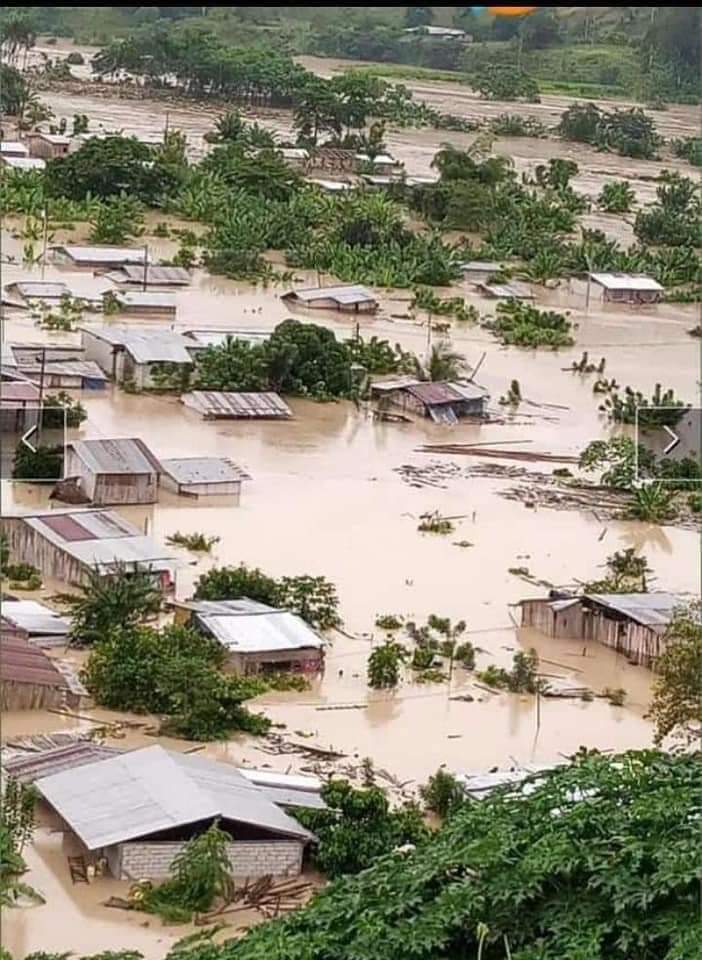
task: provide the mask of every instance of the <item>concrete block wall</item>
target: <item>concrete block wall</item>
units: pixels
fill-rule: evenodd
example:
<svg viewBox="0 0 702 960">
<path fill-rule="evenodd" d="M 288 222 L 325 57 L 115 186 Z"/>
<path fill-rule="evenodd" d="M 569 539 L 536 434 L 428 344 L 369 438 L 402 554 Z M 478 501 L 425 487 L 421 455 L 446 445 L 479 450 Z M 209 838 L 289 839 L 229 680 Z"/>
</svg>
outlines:
<svg viewBox="0 0 702 960">
<path fill-rule="evenodd" d="M 234 841 L 227 846 L 234 877 L 238 879 L 255 878 L 267 875 L 278 877 L 299 875 L 302 868 L 303 843 L 292 839 L 275 841 Z M 147 879 L 158 880 L 168 878 L 170 871 L 171 863 L 184 844 L 180 842 L 122 843 L 119 873 L 119 879 L 136 880 Z M 111 870 L 116 873 L 116 858 L 108 858 Z"/>
</svg>

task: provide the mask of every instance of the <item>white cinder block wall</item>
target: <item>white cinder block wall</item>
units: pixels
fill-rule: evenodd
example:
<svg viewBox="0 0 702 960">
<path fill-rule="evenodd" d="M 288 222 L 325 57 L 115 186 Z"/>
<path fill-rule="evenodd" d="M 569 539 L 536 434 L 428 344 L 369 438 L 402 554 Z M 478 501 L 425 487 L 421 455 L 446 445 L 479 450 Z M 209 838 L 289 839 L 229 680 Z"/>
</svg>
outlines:
<svg viewBox="0 0 702 960">
<path fill-rule="evenodd" d="M 270 875 L 275 877 L 298 876 L 302 870 L 303 842 L 291 839 L 275 841 L 236 841 L 229 844 L 228 849 L 233 875 L 237 879 L 254 878 Z M 123 843 L 107 849 L 105 853 L 111 873 L 118 878 L 135 881 L 145 879 L 161 880 L 169 877 L 172 860 L 183 846 L 182 842 Z M 118 850 L 120 856 L 114 856 Z"/>
</svg>

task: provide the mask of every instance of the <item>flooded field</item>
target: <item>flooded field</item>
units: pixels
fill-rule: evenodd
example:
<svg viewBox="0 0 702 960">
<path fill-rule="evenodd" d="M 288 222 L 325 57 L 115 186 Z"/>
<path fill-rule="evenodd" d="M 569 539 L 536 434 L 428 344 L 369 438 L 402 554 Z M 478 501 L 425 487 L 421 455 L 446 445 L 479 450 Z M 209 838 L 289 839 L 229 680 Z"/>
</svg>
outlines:
<svg viewBox="0 0 702 960">
<path fill-rule="evenodd" d="M 602 646 L 555 641 L 518 627 L 518 600 L 544 593 L 508 571 L 526 566 L 534 577 L 562 586 L 601 575 L 606 556 L 629 546 L 643 551 L 654 571 L 654 588 L 682 592 L 698 590 L 699 537 L 696 531 L 601 519 L 595 512 L 533 509 L 499 496 L 509 481 L 469 473 L 475 459 L 418 453 L 421 444 L 518 441 L 519 449 L 575 455 L 592 439 L 609 435 L 588 378 L 563 371 L 587 349 L 593 358 L 607 357 L 607 374 L 648 394 L 662 377 L 685 401 L 698 399 L 699 353 L 686 331 L 697 322 L 695 306 L 662 305 L 642 308 L 604 306 L 595 295 L 586 310 L 584 285 L 573 282 L 548 291 L 536 286 L 537 302 L 570 310 L 577 344 L 556 354 L 503 348 L 477 326 L 454 326 L 450 342 L 474 366 L 485 353 L 478 379 L 492 393 L 491 409 L 503 422 L 442 428 L 422 419 L 410 424 L 379 423 L 350 403 L 319 404 L 293 398 L 291 422 L 207 423 L 173 397 L 130 395 L 114 388 L 80 395 L 89 415 L 80 437 L 142 436 L 160 457 L 215 454 L 230 457 L 250 474 L 239 501 L 192 504 L 162 491 L 158 505 L 122 510 L 160 542 L 175 531 L 221 536 L 211 556 L 199 560 L 183 549 L 176 595 L 189 597 L 197 576 L 214 564 L 248 563 L 273 574 L 324 574 L 337 584 L 345 632 L 333 636 L 323 677 L 304 693 L 270 694 L 256 701 L 270 718 L 321 747 L 334 747 L 355 764 L 365 757 L 415 787 L 444 763 L 451 769 L 480 770 L 513 762 L 553 762 L 583 746 L 614 750 L 651 745 L 651 726 L 645 718 L 652 674 Z M 534 646 L 551 673 L 594 688 L 623 687 L 628 695 L 624 708 L 603 701 L 543 700 L 538 717 L 535 698 L 489 693 L 476 687 L 470 675 L 457 669 L 450 684 L 403 683 L 395 693 L 369 691 L 364 673 L 377 614 L 405 614 L 422 621 L 431 613 L 467 621 L 467 636 L 478 649 L 477 666 L 510 664 L 514 651 Z M 59 836 L 44 825 L 28 855 L 29 880 L 47 896 L 47 906 L 6 913 L 2 943 L 18 957 L 31 950 L 132 948 L 155 960 L 189 928 L 164 929 L 157 919 L 101 908 L 100 903 L 127 884 L 104 880 L 87 887 L 70 885 Z M 178 293 L 177 329 L 270 330 L 291 313 L 279 297 L 285 289 L 254 287 L 197 272 L 192 287 Z M 575 158 L 581 167 L 575 188 L 594 194 L 608 178 L 629 176 L 643 201 L 652 197 L 654 185 L 634 178 L 680 164 L 639 163 L 548 140 L 500 140 L 496 146 L 523 170 L 556 155 Z M 55 94 L 43 95 L 58 117 L 88 112 L 92 125 L 144 135 L 160 133 L 165 122 L 162 103 Z M 409 83 L 418 95 L 442 110 L 472 116 L 519 110 L 553 123 L 567 98 L 544 97 L 541 106 L 485 104 L 460 85 Z M 360 334 L 387 338 L 422 356 L 427 346 L 427 327 L 391 317 L 408 312 L 409 291 L 382 291 L 380 314 L 360 321 Z M 473 136 L 426 130 L 391 130 L 387 145 L 412 173 L 426 173 L 440 139 L 466 146 Z M 205 754 L 234 762 L 299 770 L 305 760 L 263 753 L 257 740 L 243 736 L 226 743 L 207 745 Z M 82 722 L 43 712 L 3 715 L 2 738 L 80 727 Z M 3 264 L 3 284 L 22 279 L 63 279 L 87 293 L 106 289 L 105 280 L 55 267 L 27 268 Z M 6 342 L 77 342 L 80 334 L 46 334 L 24 312 L 5 309 L 2 336 Z M 217 111 L 169 107 L 169 125 L 183 130 L 197 153 Z M 23 511 L 49 504 L 46 489 L 4 482 L 2 510 Z M 397 471 L 402 465 L 423 466 L 429 461 L 457 467 L 438 487 L 412 488 Z M 417 533 L 418 516 L 429 509 L 460 518 L 454 536 L 439 537 Z M 679 107 L 657 116 L 662 133 L 681 136 L 697 128 L 695 109 Z M 316 311 L 300 315 L 329 326 L 340 336 L 352 336 L 356 320 Z M 528 402 L 510 416 L 496 403 L 515 378 Z M 452 289 L 485 313 L 495 308 L 465 284 Z M 587 223 L 621 235 L 622 219 L 592 214 Z M 148 237 L 153 256 L 172 256 L 173 242 Z M 290 117 L 267 114 L 261 121 L 286 136 Z M 3 254 L 17 256 L 22 247 L 5 226 Z M 132 732 L 114 745 L 154 743 L 142 733 Z M 324 73 L 343 64 L 305 59 L 305 64 Z M 553 466 L 537 461 L 532 468 L 549 473 Z M 451 698 L 470 691 L 474 702 Z M 185 743 L 162 741 L 180 750 Z M 110 715 L 90 711 L 100 721 Z"/>
</svg>

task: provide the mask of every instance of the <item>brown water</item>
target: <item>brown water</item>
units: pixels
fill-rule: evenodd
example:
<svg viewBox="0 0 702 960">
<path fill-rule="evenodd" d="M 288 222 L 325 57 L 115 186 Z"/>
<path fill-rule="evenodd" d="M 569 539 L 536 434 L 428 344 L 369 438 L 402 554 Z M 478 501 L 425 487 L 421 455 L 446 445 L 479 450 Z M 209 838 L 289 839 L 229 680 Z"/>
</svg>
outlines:
<svg viewBox="0 0 702 960">
<path fill-rule="evenodd" d="M 114 389 L 81 396 L 90 416 L 79 433 L 83 437 L 142 436 L 159 456 L 215 454 L 231 457 L 251 474 L 238 506 L 218 500 L 195 505 L 163 492 L 158 505 L 123 510 L 160 541 L 177 530 L 221 536 L 211 556 L 199 559 L 183 550 L 176 592 L 188 597 L 197 576 L 214 564 L 246 562 L 273 574 L 321 573 L 337 583 L 346 631 L 354 637 L 334 636 L 323 677 L 307 693 L 266 695 L 258 702 L 272 719 L 311 736 L 309 743 L 338 748 L 352 760 L 366 756 L 404 780 L 420 783 L 442 763 L 459 770 L 482 769 L 511 761 L 553 761 L 583 745 L 615 750 L 650 745 L 651 729 L 645 717 L 651 675 L 603 647 L 555 641 L 516 628 L 514 602 L 543 592 L 508 573 L 510 567 L 527 566 L 534 575 L 560 585 L 600 576 L 606 555 L 631 545 L 647 553 L 659 589 L 694 591 L 698 588 L 698 538 L 696 532 L 625 522 L 602 523 L 593 512 L 534 510 L 497 496 L 507 481 L 464 475 L 446 480 L 446 489 L 415 489 L 404 483 L 394 468 L 432 459 L 415 451 L 424 441 L 523 441 L 526 449 L 576 454 L 588 440 L 608 434 L 592 394 L 592 379 L 562 371 L 585 350 L 607 357 L 607 374 L 647 392 L 661 379 L 689 401 L 698 399 L 698 350 L 685 331 L 697 321 L 695 307 L 618 308 L 602 305 L 594 294 L 587 311 L 583 285 L 573 282 L 552 290 L 538 289 L 538 302 L 572 310 L 577 346 L 557 354 L 503 348 L 481 329 L 467 326 L 452 330 L 452 344 L 474 365 L 486 354 L 477 379 L 491 391 L 493 408 L 515 378 L 528 400 L 561 405 L 558 409 L 524 405 L 508 423 L 441 428 L 423 420 L 407 425 L 377 423 L 348 403 L 322 405 L 292 399 L 295 420 L 284 423 L 206 423 L 173 398 L 128 395 Z M 459 669 L 449 684 L 419 685 L 406 678 L 395 694 L 369 692 L 364 675 L 376 615 L 393 612 L 423 620 L 430 612 L 466 621 L 481 669 L 489 663 L 508 665 L 515 650 L 534 645 L 552 672 L 594 687 L 624 687 L 629 693 L 624 709 L 602 702 L 543 700 L 538 728 L 534 698 L 485 694 Z M 2 942 L 18 956 L 30 950 L 133 948 L 154 959 L 186 931 L 164 931 L 157 920 L 101 908 L 99 903 L 126 885 L 103 879 L 89 887 L 71 886 L 57 837 L 43 828 L 28 856 L 30 881 L 47 894 L 47 906 L 6 913 Z M 290 314 L 275 286 L 265 290 L 198 272 L 192 287 L 178 294 L 177 328 L 270 329 Z M 614 176 L 653 175 L 660 165 L 624 160 L 553 142 L 518 139 L 498 143 L 524 169 L 551 156 L 573 156 L 582 168 L 575 186 L 589 193 Z M 164 127 L 163 105 L 142 101 L 116 101 L 56 94 L 46 97 L 59 116 L 88 111 L 93 122 L 135 133 L 154 134 Z M 390 316 L 408 313 L 408 291 L 383 291 L 379 316 L 361 319 L 361 334 L 384 336 L 421 355 L 426 351 L 426 327 Z M 389 133 L 389 146 L 413 174 L 426 172 L 440 139 L 465 145 L 472 135 L 402 130 Z M 448 111 L 472 115 L 516 108 L 480 102 L 459 85 L 421 84 L 421 95 Z M 208 755 L 243 763 L 300 769 L 304 760 L 262 753 L 252 738 L 240 737 L 227 744 L 207 745 Z M 81 722 L 46 713 L 4 715 L 2 736 L 79 727 Z M 3 336 L 8 341 L 64 342 L 79 335 L 42 333 L 27 314 L 6 309 Z M 217 110 L 170 109 L 169 123 L 186 131 L 197 152 Z M 462 516 L 454 535 L 443 538 L 417 533 L 418 515 L 429 509 Z M 47 503 L 45 490 L 3 483 L 3 509 L 29 509 Z M 47 266 L 44 279 L 64 278 L 87 292 L 106 287 L 90 275 Z M 356 320 L 315 311 L 306 316 L 348 337 Z M 593 215 L 587 220 L 627 242 L 629 229 L 620 218 Z M 42 276 L 42 269 L 4 264 L 3 283 Z M 658 117 L 683 132 L 691 123 L 689 108 L 674 108 Z M 464 284 L 453 289 L 485 313 L 495 308 Z M 154 256 L 171 256 L 174 243 L 150 238 Z M 567 104 L 565 98 L 545 97 L 540 109 L 555 114 Z M 286 132 L 289 116 L 268 115 L 262 122 Z M 18 255 L 22 242 L 7 236 L 2 253 Z M 141 733 L 129 733 L 128 745 L 155 742 Z M 641 199 L 651 198 L 651 184 L 634 182 Z M 459 691 L 473 693 L 474 703 L 449 699 Z M 444 457 L 462 469 L 477 461 Z"/>
</svg>

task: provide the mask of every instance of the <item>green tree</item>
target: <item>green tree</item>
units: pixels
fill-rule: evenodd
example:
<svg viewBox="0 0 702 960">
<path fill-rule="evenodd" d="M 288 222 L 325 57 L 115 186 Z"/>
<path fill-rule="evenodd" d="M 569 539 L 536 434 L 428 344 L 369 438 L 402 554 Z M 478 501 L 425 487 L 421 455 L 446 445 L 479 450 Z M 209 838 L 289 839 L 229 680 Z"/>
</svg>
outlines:
<svg viewBox="0 0 702 960">
<path fill-rule="evenodd" d="M 117 563 L 108 575 L 97 567 L 89 570 L 85 581 L 76 594 L 62 594 L 62 601 L 69 609 L 71 616 L 71 642 L 78 646 L 90 646 L 106 638 L 114 629 L 129 629 L 149 617 L 155 616 L 161 610 L 161 593 L 153 576 L 147 568 L 135 564 Z"/>
<path fill-rule="evenodd" d="M 24 846 L 32 840 L 35 824 L 34 814 L 37 795 L 35 787 L 23 785 L 10 776 L 4 780 L 2 796 L 0 800 L 0 904 L 1 908 L 12 907 L 25 900 L 36 903 L 43 903 L 44 899 L 35 889 L 20 879 L 27 869 L 22 853 Z"/>
<path fill-rule="evenodd" d="M 433 9 L 430 7 L 407 7 L 405 11 L 404 21 L 406 28 L 411 28 L 429 25 L 433 22 Z"/>
<path fill-rule="evenodd" d="M 12 475 L 13 479 L 42 482 L 59 480 L 62 476 L 64 451 L 62 445 L 57 447 L 40 444 L 33 450 L 21 440 L 17 445 L 13 464 Z"/>
<path fill-rule="evenodd" d="M 112 197 L 97 206 L 90 220 L 92 227 L 89 238 L 94 243 L 101 244 L 122 245 L 132 239 L 140 236 L 143 232 L 143 213 L 140 203 L 122 193 L 119 197 Z"/>
<path fill-rule="evenodd" d="M 231 336 L 227 336 L 223 344 L 216 346 L 209 346 L 198 353 L 195 376 L 198 386 L 203 389 L 214 390 L 255 392 L 265 390 L 269 387 L 268 364 L 264 346 Z"/>
<path fill-rule="evenodd" d="M 592 102 L 585 103 L 577 102 L 567 108 L 561 116 L 560 121 L 556 129 L 560 136 L 567 140 L 596 144 L 598 140 L 602 118 L 602 111 Z"/>
<path fill-rule="evenodd" d="M 382 644 L 374 648 L 369 656 L 367 668 L 369 685 L 375 689 L 395 688 L 398 684 L 400 677 L 400 666 L 408 658 L 408 650 L 402 645 L 389 639 Z"/>
<path fill-rule="evenodd" d="M 314 855 L 315 864 L 330 878 L 359 873 L 398 847 L 407 844 L 419 845 L 430 835 L 415 804 L 406 804 L 392 811 L 382 790 L 374 786 L 364 789 L 355 789 L 347 780 L 331 779 L 322 789 L 321 795 L 326 804 L 326 809 L 298 809 L 295 816 L 317 836 L 319 842 Z"/>
<path fill-rule="evenodd" d="M 426 808 L 435 813 L 444 820 L 449 816 L 467 799 L 460 783 L 452 774 L 443 768 L 439 768 L 429 779 L 426 784 L 420 787 L 420 794 Z"/>
<path fill-rule="evenodd" d="M 194 595 L 197 600 L 231 600 L 245 597 L 252 600 L 272 606 L 277 605 L 279 598 L 279 588 L 276 580 L 266 575 L 258 568 L 250 568 L 243 564 L 236 567 L 215 567 L 200 576 L 196 582 Z"/>
<path fill-rule="evenodd" d="M 688 744 L 698 741 L 702 726 L 702 605 L 697 601 L 676 610 L 662 637 L 662 654 L 657 658 L 652 700 L 648 714 L 655 724 L 655 742 L 659 745 L 666 737 L 673 736 Z"/>
</svg>

